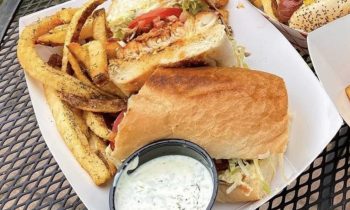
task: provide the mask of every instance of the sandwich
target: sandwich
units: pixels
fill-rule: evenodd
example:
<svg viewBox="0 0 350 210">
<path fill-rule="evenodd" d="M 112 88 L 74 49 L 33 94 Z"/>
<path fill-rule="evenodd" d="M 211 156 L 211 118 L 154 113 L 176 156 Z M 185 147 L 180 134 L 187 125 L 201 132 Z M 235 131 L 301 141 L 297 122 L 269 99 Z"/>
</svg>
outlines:
<svg viewBox="0 0 350 210">
<path fill-rule="evenodd" d="M 266 72 L 230 67 L 198 67 L 194 68 L 158 68 L 148 79 L 138 93 L 129 97 L 127 110 L 119 115 L 114 125 L 114 136 L 111 140 L 113 146 L 108 148 L 108 153 L 118 165 L 136 150 L 152 142 L 162 139 L 185 139 L 193 142 L 204 148 L 216 162 L 220 182 L 217 200 L 221 202 L 235 202 L 259 200 L 270 192 L 270 183 L 281 158 L 286 150 L 288 139 L 288 98 L 284 81 L 280 77 Z"/>
<path fill-rule="evenodd" d="M 271 17 L 283 23 L 287 24 L 291 28 L 306 32 L 310 32 L 332 21 L 345 15 L 350 14 L 350 1 L 344 0 L 345 1 L 331 0 L 266 0 L 251 0 L 253 4 L 259 8 L 263 9 L 265 13 Z"/>
<path fill-rule="evenodd" d="M 109 67 L 108 71 L 111 79 L 127 97 L 137 92 L 157 67 L 173 67 L 196 66 L 208 65 L 213 66 L 238 66 L 241 62 L 244 56 L 243 50 L 238 53 L 236 45 L 229 28 L 224 19 L 223 14 L 215 5 L 222 6 L 228 2 L 221 0 L 214 1 L 215 3 L 209 4 L 204 0 L 169 0 L 165 1 L 157 0 L 138 0 L 124 5 L 123 1 L 113 1 L 107 18 L 109 25 L 114 37 L 121 41 L 114 58 L 109 61 Z"/>
</svg>

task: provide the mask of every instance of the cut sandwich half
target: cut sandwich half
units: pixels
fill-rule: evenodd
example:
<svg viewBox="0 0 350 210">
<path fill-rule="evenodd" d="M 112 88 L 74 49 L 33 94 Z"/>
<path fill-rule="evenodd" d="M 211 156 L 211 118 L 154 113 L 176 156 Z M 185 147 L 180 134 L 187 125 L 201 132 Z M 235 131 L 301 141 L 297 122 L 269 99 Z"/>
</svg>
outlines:
<svg viewBox="0 0 350 210">
<path fill-rule="evenodd" d="M 148 13 L 137 16 L 129 23 L 128 28 L 123 36 L 124 41 L 116 53 L 116 58 L 110 61 L 109 70 L 109 75 L 112 80 L 123 92 L 127 96 L 137 92 L 156 68 L 160 66 L 165 67 L 204 66 L 224 66 L 231 67 L 237 64 L 237 56 L 234 55 L 234 46 L 232 38 L 227 35 L 225 26 L 222 22 L 217 12 L 211 11 L 207 7 L 193 15 L 182 9 L 177 7 L 157 8 L 150 11 Z M 116 34 L 118 29 L 114 29 Z"/>
<path fill-rule="evenodd" d="M 199 68 L 160 68 L 153 73 L 138 93 L 129 98 L 127 111 L 122 114 L 124 118 L 118 121 L 117 132 L 113 140 L 114 150 L 109 153 L 119 163 L 135 151 L 145 145 L 160 139 L 175 138 L 190 140 L 204 148 L 216 160 L 220 183 L 218 200 L 224 202 L 250 201 L 259 199 L 269 193 L 269 185 L 277 165 L 277 157 L 282 156 L 286 149 L 288 141 L 288 100 L 286 88 L 282 78 L 265 72 L 236 68 L 212 67 L 203 67 Z"/>
</svg>

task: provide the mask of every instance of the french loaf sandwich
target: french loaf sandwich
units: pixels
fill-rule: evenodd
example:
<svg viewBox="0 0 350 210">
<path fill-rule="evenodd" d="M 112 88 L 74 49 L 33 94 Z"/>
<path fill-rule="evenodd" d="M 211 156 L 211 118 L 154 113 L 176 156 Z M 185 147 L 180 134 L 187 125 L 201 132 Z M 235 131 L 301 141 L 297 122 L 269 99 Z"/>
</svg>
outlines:
<svg viewBox="0 0 350 210">
<path fill-rule="evenodd" d="M 223 21 L 221 13 L 215 10 L 210 9 L 209 5 L 203 0 L 170 0 L 166 1 L 148 0 L 138 0 L 126 8 L 122 2 L 116 1 L 113 2 L 108 18 L 110 27 L 115 36 L 124 40 L 121 47 L 117 50 L 115 58 L 110 60 L 109 69 L 109 75 L 112 80 L 121 90 L 127 96 L 137 92 L 157 67 L 174 67 L 208 65 L 213 66 L 237 66 L 240 62 L 241 56 L 235 55 L 235 44 L 233 38 L 227 34 L 227 26 Z"/>
<path fill-rule="evenodd" d="M 138 93 L 129 97 L 127 110 L 118 116 L 117 132 L 113 141 L 113 148 L 108 148 L 108 153 L 118 164 L 139 148 L 160 139 L 176 138 L 189 140 L 203 147 L 217 163 L 220 184 L 217 200 L 221 202 L 257 201 L 270 192 L 269 186 L 279 162 L 280 157 L 284 154 L 288 141 L 288 100 L 286 88 L 283 79 L 275 75 L 259 71 L 245 69 L 224 67 L 198 67 L 196 68 L 159 68 L 150 76 Z"/>
</svg>

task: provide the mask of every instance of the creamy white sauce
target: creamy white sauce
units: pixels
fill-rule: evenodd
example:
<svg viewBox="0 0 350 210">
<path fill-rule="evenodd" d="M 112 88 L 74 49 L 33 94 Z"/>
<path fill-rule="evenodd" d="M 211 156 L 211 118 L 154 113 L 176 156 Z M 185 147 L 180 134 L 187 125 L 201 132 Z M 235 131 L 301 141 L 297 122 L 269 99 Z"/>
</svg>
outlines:
<svg viewBox="0 0 350 210">
<path fill-rule="evenodd" d="M 176 155 L 168 155 L 153 159 L 137 168 L 133 173 L 129 175 L 125 172 L 120 178 L 116 192 L 115 201 L 116 209 L 121 210 L 127 209 L 138 210 L 170 210 L 174 209 L 189 210 L 199 210 L 206 209 L 211 199 L 213 188 L 213 183 L 210 173 L 204 165 L 195 159 L 186 156 Z M 130 165 L 129 170 L 135 167 Z"/>
</svg>

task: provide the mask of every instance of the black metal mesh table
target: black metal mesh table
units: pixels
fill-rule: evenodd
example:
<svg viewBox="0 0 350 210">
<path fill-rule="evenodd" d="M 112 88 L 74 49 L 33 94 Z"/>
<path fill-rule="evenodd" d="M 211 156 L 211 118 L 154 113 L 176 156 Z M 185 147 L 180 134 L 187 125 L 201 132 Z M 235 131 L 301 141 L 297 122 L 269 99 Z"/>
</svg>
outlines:
<svg viewBox="0 0 350 210">
<path fill-rule="evenodd" d="M 40 133 L 33 110 L 25 81 L 24 75 L 16 57 L 16 46 L 18 38 L 18 21 L 20 17 L 51 6 L 64 2 L 64 0 L 23 0 L 10 24 L 0 45 L 0 176 L 0 209 L 86 209 L 67 181 L 48 149 Z M 344 124 L 332 141 L 313 163 L 289 186 L 259 209 L 320 209 L 324 210 L 333 209 L 350 209 L 350 173 L 349 148 L 350 128 Z M 310 59 L 304 55 L 305 60 L 311 65 Z"/>
</svg>

